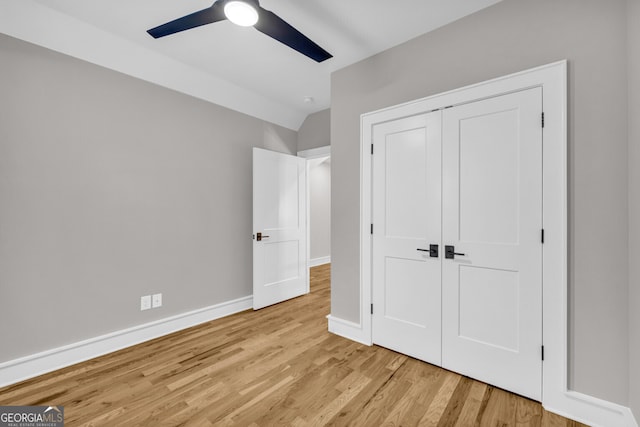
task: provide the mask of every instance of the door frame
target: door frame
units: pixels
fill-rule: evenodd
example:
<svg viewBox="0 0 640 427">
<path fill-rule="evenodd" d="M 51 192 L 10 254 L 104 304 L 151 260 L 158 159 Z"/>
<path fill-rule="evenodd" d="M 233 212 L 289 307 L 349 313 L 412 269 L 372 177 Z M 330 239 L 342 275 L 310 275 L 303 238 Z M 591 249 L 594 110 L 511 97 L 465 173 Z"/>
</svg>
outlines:
<svg viewBox="0 0 640 427">
<path fill-rule="evenodd" d="M 310 173 L 310 160 L 327 157 L 331 157 L 331 145 L 324 146 L 297 152 L 297 156 L 306 159 L 306 167 L 305 171 L 306 175 L 306 187 L 305 191 L 306 199 L 306 219 L 307 241 L 307 255 L 306 259 L 307 277 L 307 293 L 310 293 L 310 275 L 308 271 L 311 267 L 311 259 L 310 244 L 311 238 L 310 233 L 311 233 L 310 210 L 310 185 L 309 181 Z"/>
<path fill-rule="evenodd" d="M 372 129 L 375 124 L 535 87 L 543 87 L 543 108 L 545 120 L 543 134 L 543 225 L 545 232 L 545 241 L 543 247 L 543 321 L 544 359 L 542 377 L 542 402 L 546 409 L 565 414 L 576 413 L 576 404 L 583 395 L 569 391 L 567 379 L 568 368 L 567 275 L 568 270 L 567 235 L 567 61 L 564 60 L 502 77 L 361 115 L 360 200 L 360 322 L 350 330 L 354 340 L 372 345 L 372 321 L 369 308 L 372 301 L 372 241 L 370 232 L 372 213 Z"/>
</svg>

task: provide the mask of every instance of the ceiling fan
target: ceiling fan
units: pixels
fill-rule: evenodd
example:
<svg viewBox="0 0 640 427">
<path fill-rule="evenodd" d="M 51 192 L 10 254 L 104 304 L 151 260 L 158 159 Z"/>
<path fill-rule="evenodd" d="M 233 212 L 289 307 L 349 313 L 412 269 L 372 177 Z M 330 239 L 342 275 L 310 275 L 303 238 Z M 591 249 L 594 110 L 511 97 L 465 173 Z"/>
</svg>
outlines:
<svg viewBox="0 0 640 427">
<path fill-rule="evenodd" d="M 239 26 L 252 26 L 261 32 L 275 39 L 319 63 L 328 59 L 333 56 L 274 13 L 261 7 L 258 0 L 216 0 L 210 7 L 193 13 L 158 26 L 147 31 L 155 39 L 200 26 L 228 19 Z"/>
</svg>

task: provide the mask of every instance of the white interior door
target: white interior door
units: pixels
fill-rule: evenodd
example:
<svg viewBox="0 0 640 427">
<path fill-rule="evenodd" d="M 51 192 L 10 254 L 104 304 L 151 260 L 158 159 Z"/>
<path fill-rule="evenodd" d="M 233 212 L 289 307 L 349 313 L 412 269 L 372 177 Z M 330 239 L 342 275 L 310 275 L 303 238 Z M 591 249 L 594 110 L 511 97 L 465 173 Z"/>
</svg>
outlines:
<svg viewBox="0 0 640 427">
<path fill-rule="evenodd" d="M 307 292 L 306 245 L 306 161 L 302 158 L 257 148 L 253 148 L 253 155 L 253 307 L 257 309 L 299 296 Z"/>
<path fill-rule="evenodd" d="M 447 109 L 443 113 L 443 245 L 452 245 L 457 254 L 452 258 L 443 257 L 443 316 L 442 357 L 443 367 L 537 400 L 541 400 L 542 290 L 542 128 L 541 124 L 542 89 L 536 88 Z"/>
<path fill-rule="evenodd" d="M 440 210 L 441 202 L 441 113 L 439 111 L 376 125 L 373 131 L 374 156 L 373 161 L 373 280 L 372 284 L 373 300 L 373 341 L 377 344 L 435 364 L 440 364 L 441 350 L 441 266 L 439 257 L 429 253 L 430 245 L 440 246 L 441 232 Z"/>
</svg>

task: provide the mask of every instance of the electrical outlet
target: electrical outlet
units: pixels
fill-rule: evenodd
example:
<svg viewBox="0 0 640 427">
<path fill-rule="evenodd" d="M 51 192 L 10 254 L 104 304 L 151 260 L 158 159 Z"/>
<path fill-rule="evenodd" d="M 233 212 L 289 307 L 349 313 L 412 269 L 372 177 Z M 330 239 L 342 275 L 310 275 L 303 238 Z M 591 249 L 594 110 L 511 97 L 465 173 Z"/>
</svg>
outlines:
<svg viewBox="0 0 640 427">
<path fill-rule="evenodd" d="M 147 310 L 152 308 L 152 302 L 150 294 L 145 296 L 142 296 L 140 302 L 140 310 L 142 311 Z"/>
<path fill-rule="evenodd" d="M 157 293 L 159 294 L 153 294 L 152 297 L 152 306 L 153 308 L 157 308 L 162 306 L 162 293 Z"/>
</svg>

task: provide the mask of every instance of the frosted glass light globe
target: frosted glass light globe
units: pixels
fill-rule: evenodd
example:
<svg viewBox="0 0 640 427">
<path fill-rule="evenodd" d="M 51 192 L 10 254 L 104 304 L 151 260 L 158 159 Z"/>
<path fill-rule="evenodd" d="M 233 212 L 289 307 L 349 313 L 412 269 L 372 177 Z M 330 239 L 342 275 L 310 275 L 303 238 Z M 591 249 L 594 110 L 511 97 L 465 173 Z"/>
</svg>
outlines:
<svg viewBox="0 0 640 427">
<path fill-rule="evenodd" d="M 236 25 L 247 27 L 255 25 L 258 20 L 258 13 L 253 6 L 246 2 L 237 0 L 238 1 L 228 1 L 224 7 L 224 12 L 227 18 Z"/>
</svg>

